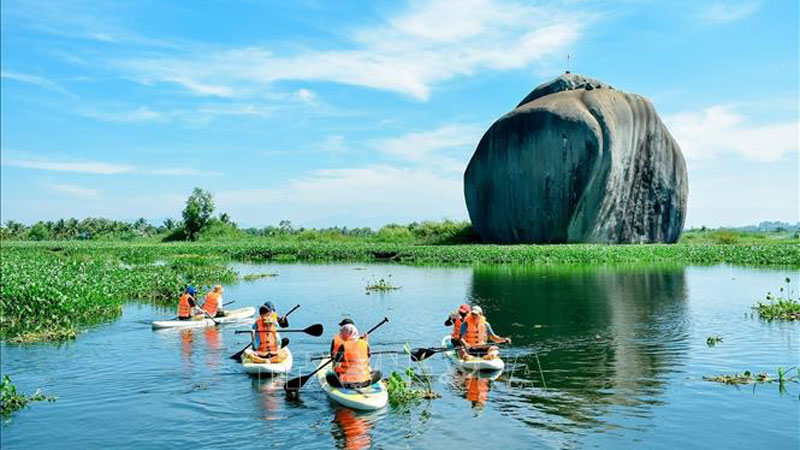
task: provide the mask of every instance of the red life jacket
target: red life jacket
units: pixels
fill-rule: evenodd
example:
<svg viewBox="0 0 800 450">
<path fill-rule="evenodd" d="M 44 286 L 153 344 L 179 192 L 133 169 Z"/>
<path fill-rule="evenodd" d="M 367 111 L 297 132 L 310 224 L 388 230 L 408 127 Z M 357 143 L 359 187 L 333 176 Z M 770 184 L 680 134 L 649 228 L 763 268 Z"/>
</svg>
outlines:
<svg viewBox="0 0 800 450">
<path fill-rule="evenodd" d="M 206 296 L 205 303 L 203 304 L 203 308 L 211 317 L 215 316 L 219 307 L 219 300 L 222 296 L 216 292 L 211 292 Z"/>
<path fill-rule="evenodd" d="M 278 350 L 277 331 L 270 332 L 266 331 L 266 322 L 261 318 L 255 321 L 256 329 L 256 333 L 258 337 L 259 345 L 256 351 L 262 354 L 270 353 L 277 356 Z"/>
<path fill-rule="evenodd" d="M 351 340 L 342 341 L 343 355 L 343 359 L 334 370 L 339 376 L 341 383 L 358 383 L 366 381 L 371 378 L 371 373 L 369 365 L 369 345 L 365 340 L 361 339 Z"/>
<path fill-rule="evenodd" d="M 460 329 L 462 325 L 463 321 L 463 320 L 459 314 L 458 318 L 453 320 L 453 330 L 451 336 L 456 339 L 460 339 Z"/>
<path fill-rule="evenodd" d="M 481 345 L 487 343 L 487 330 L 485 317 L 481 316 L 476 320 L 472 314 L 469 314 L 466 319 L 467 328 L 466 333 L 462 338 L 471 346 Z"/>
<path fill-rule="evenodd" d="M 188 293 L 184 293 L 180 298 L 178 307 L 178 311 L 177 315 L 181 318 L 187 318 L 191 316 L 191 306 L 188 300 L 192 298 Z"/>
</svg>

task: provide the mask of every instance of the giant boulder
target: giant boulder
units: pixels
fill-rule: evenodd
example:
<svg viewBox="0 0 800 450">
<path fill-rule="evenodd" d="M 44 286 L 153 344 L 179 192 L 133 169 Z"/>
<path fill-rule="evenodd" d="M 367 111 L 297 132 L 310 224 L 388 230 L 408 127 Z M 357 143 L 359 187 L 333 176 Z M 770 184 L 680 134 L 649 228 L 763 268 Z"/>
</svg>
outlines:
<svg viewBox="0 0 800 450">
<path fill-rule="evenodd" d="M 621 92 L 593 78 L 567 73 L 534 89 L 514 110 L 497 120 L 483 136 L 464 174 L 464 188 L 467 206 L 474 229 L 484 241 L 506 243 L 565 243 L 569 242 L 630 243 L 677 242 L 685 220 L 688 190 L 686 165 L 680 149 L 648 100 L 638 95 Z"/>
</svg>

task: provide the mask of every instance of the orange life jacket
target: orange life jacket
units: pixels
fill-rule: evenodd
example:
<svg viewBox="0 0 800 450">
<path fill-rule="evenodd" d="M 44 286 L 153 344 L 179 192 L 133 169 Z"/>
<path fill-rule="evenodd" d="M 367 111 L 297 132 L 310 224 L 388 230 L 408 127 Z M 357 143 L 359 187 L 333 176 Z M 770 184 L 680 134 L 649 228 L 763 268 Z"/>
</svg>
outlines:
<svg viewBox="0 0 800 450">
<path fill-rule="evenodd" d="M 331 355 L 335 355 L 337 353 L 343 342 L 343 340 L 341 337 L 339 333 L 338 333 L 334 336 L 331 348 Z"/>
<path fill-rule="evenodd" d="M 467 384 L 467 399 L 470 401 L 484 404 L 488 398 L 489 390 L 489 379 L 484 379 L 470 377 Z"/>
<path fill-rule="evenodd" d="M 277 332 L 270 332 L 266 331 L 266 322 L 261 318 L 255 321 L 256 329 L 256 333 L 258 337 L 259 346 L 255 350 L 262 354 L 268 353 L 277 355 L 278 351 Z"/>
<path fill-rule="evenodd" d="M 371 378 L 371 373 L 369 365 L 369 345 L 365 340 L 361 339 L 351 340 L 342 341 L 343 355 L 342 361 L 334 369 L 339 376 L 341 383 L 358 383 L 366 381 Z"/>
<path fill-rule="evenodd" d="M 459 314 L 458 318 L 453 320 L 453 330 L 451 336 L 456 339 L 460 339 L 460 329 L 462 325 L 463 321 L 463 320 Z"/>
<path fill-rule="evenodd" d="M 180 298 L 178 308 L 178 317 L 183 318 L 187 318 L 191 316 L 191 306 L 188 300 L 192 297 L 188 293 L 184 293 Z"/>
<path fill-rule="evenodd" d="M 471 346 L 485 344 L 487 341 L 487 330 L 485 317 L 481 316 L 476 320 L 472 314 L 469 314 L 466 319 L 467 328 L 466 333 L 462 338 Z"/>
<path fill-rule="evenodd" d="M 203 305 L 203 309 L 211 316 L 214 317 L 219 309 L 219 300 L 222 296 L 218 293 L 214 292 L 210 292 L 206 297 L 205 302 Z"/>
</svg>

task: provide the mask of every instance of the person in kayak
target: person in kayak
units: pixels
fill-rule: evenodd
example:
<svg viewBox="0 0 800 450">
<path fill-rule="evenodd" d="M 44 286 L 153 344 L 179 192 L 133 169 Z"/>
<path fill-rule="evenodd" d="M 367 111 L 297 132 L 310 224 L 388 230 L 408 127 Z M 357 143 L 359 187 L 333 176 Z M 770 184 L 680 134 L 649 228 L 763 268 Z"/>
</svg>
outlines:
<svg viewBox="0 0 800 450">
<path fill-rule="evenodd" d="M 338 324 L 340 328 L 339 332 L 335 335 L 332 341 L 330 351 L 330 357 L 335 361 L 336 354 L 341 346 L 343 341 L 342 337 L 341 332 L 342 327 L 349 324 L 354 325 L 353 320 L 349 318 L 345 318 Z"/>
<path fill-rule="evenodd" d="M 178 320 L 191 320 L 193 316 L 199 315 L 203 314 L 202 310 L 197 306 L 195 298 L 196 294 L 196 289 L 190 285 L 186 289 L 179 299 L 178 312 L 177 311 Z"/>
<path fill-rule="evenodd" d="M 222 295 L 224 291 L 222 285 L 215 285 L 212 292 L 209 292 L 206 297 L 203 306 L 203 310 L 211 317 L 223 317 L 225 313 L 222 306 L 223 302 Z"/>
<path fill-rule="evenodd" d="M 459 349 L 459 358 L 467 360 L 471 356 L 487 359 L 493 359 L 497 357 L 499 353 L 499 348 L 495 346 L 472 348 L 486 344 L 488 338 L 497 343 L 511 343 L 511 338 L 503 338 L 495 334 L 491 326 L 486 320 L 480 306 L 474 305 L 471 309 L 461 326 L 460 333 L 460 342 L 463 348 Z"/>
<path fill-rule="evenodd" d="M 453 326 L 453 330 L 451 334 L 451 341 L 454 347 L 460 345 L 460 331 L 464 320 L 471 310 L 468 304 L 461 304 L 458 309 L 452 312 L 444 323 L 444 326 Z"/>
<path fill-rule="evenodd" d="M 366 336 L 360 336 L 354 323 L 347 323 L 339 329 L 340 342 L 333 355 L 334 367 L 333 372 L 327 374 L 326 379 L 329 384 L 334 387 L 356 389 L 369 386 L 379 381 L 383 374 L 378 370 L 372 371 L 370 367 L 370 351 Z"/>
<path fill-rule="evenodd" d="M 280 337 L 277 330 L 277 316 L 273 310 L 263 304 L 259 309 L 259 317 L 254 323 L 251 331 L 252 347 L 244 352 L 249 355 L 251 360 L 258 362 L 270 362 L 275 363 L 282 362 L 286 357 L 286 351 L 280 348 Z"/>
</svg>

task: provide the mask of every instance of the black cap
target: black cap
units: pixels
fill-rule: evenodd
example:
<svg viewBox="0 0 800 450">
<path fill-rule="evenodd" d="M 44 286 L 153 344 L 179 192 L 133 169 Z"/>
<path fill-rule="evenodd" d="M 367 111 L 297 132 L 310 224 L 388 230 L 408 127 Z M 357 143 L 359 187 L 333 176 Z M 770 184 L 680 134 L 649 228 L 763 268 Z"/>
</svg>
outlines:
<svg viewBox="0 0 800 450">
<path fill-rule="evenodd" d="M 349 318 L 344 318 L 339 324 L 339 326 L 343 326 L 349 324 L 354 324 L 354 322 L 353 320 Z"/>
</svg>

